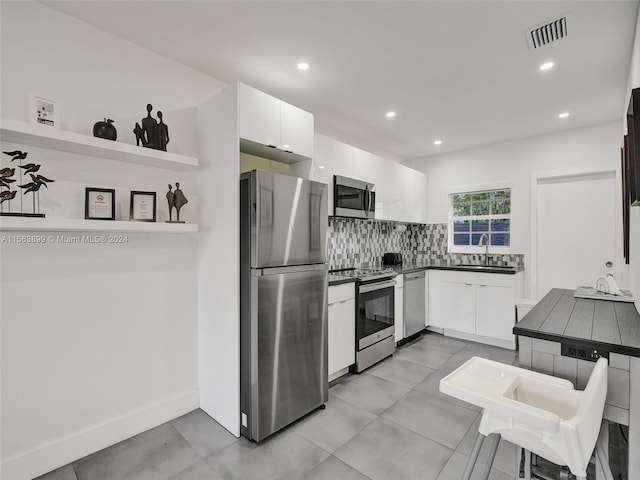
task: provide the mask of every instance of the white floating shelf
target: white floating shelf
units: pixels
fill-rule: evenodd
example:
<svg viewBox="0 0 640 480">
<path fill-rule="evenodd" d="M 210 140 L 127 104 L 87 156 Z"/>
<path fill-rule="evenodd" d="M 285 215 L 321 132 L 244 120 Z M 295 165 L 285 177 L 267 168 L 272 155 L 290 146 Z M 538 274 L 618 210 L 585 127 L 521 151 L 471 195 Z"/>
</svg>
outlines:
<svg viewBox="0 0 640 480">
<path fill-rule="evenodd" d="M 173 233 L 192 233 L 198 231 L 198 224 L 186 224 L 151 222 L 119 221 L 72 219 L 44 218 L 16 217 L 7 217 L 0 217 L 0 231 L 43 231 L 106 232 L 131 233 L 138 232 Z"/>
<path fill-rule="evenodd" d="M 113 160 L 142 165 L 182 171 L 197 168 L 198 164 L 197 158 L 137 146 L 57 129 L 53 127 L 32 124 L 4 118 L 0 120 L 0 137 L 2 141 L 38 147 L 58 150 L 76 154 L 98 157 Z"/>
</svg>

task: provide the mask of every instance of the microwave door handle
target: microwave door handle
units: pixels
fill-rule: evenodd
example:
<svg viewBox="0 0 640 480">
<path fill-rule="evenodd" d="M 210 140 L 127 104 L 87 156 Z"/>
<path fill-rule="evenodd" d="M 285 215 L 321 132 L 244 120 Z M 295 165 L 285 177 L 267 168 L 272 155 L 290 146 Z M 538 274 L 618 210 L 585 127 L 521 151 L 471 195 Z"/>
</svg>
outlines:
<svg viewBox="0 0 640 480">
<path fill-rule="evenodd" d="M 371 208 L 371 192 L 368 187 L 368 184 L 365 189 L 367 201 L 366 208 L 366 215 L 368 218 Z"/>
</svg>

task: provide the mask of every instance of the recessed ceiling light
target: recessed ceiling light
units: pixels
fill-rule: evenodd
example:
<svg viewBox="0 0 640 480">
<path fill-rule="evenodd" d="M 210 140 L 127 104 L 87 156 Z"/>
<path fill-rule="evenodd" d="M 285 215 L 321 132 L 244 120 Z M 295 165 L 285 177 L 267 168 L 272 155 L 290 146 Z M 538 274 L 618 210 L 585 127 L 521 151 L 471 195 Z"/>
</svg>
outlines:
<svg viewBox="0 0 640 480">
<path fill-rule="evenodd" d="M 305 62 L 300 62 L 297 64 L 297 68 L 300 70 L 308 70 L 310 67 L 309 63 Z"/>
<path fill-rule="evenodd" d="M 393 111 L 389 111 L 386 113 L 386 117 L 388 118 L 392 118 L 396 116 L 396 113 Z"/>
<path fill-rule="evenodd" d="M 548 62 L 544 63 L 538 68 L 543 71 L 551 69 L 555 64 L 553 63 L 555 62 Z"/>
<path fill-rule="evenodd" d="M 319 165 L 319 169 L 325 169 L 325 166 L 323 165 Z"/>
<path fill-rule="evenodd" d="M 570 113 L 568 112 L 563 112 L 558 115 L 558 118 L 562 118 L 560 119 L 566 118 L 570 116 Z"/>
<path fill-rule="evenodd" d="M 442 140 L 435 140 L 434 143 L 435 146 L 440 145 L 442 144 Z"/>
</svg>

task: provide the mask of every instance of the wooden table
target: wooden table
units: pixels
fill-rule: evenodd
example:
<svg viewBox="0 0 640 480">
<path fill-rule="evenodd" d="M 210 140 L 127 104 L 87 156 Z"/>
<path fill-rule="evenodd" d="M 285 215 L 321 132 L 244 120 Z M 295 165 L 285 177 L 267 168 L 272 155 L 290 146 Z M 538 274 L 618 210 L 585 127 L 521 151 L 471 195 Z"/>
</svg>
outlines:
<svg viewBox="0 0 640 480">
<path fill-rule="evenodd" d="M 520 366 L 571 380 L 579 390 L 584 388 L 598 356 L 609 357 L 609 384 L 604 419 L 629 426 L 629 450 L 628 479 L 640 479 L 640 442 L 640 315 L 633 304 L 627 303 L 574 298 L 574 290 L 553 289 L 512 329 L 519 339 L 519 358 Z"/>
</svg>

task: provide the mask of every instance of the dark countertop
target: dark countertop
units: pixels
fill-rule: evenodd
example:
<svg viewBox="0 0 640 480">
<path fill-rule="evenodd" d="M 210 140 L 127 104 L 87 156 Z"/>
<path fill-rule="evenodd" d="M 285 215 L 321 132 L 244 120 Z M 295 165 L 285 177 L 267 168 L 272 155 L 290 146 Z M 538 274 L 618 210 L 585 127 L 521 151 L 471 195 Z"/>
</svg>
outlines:
<svg viewBox="0 0 640 480">
<path fill-rule="evenodd" d="M 601 349 L 632 356 L 640 357 L 640 317 L 633 303 L 615 302 L 611 301 L 574 298 L 574 290 L 552 289 L 513 329 L 513 334 L 559 342 L 572 342 L 590 348 Z"/>
<path fill-rule="evenodd" d="M 450 270 L 470 272 L 509 274 L 513 275 L 524 270 L 523 268 L 511 267 L 490 266 L 478 265 L 461 265 L 447 261 L 437 262 L 439 261 L 430 261 L 432 262 L 416 263 L 406 263 L 402 265 L 390 266 L 392 268 L 400 274 L 408 273 L 421 270 Z"/>
<path fill-rule="evenodd" d="M 470 272 L 490 273 L 499 274 L 508 274 L 513 275 L 524 270 L 523 268 L 513 267 L 507 267 L 476 265 L 460 265 L 444 261 L 441 262 L 434 261 L 430 262 L 416 263 L 405 263 L 402 265 L 385 265 L 384 268 L 391 268 L 399 274 L 411 273 L 416 271 L 433 269 L 438 270 L 450 270 Z M 331 286 L 355 281 L 356 279 L 352 277 L 347 277 L 336 275 L 330 273 L 328 277 L 328 284 Z"/>
</svg>

